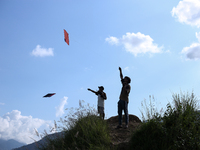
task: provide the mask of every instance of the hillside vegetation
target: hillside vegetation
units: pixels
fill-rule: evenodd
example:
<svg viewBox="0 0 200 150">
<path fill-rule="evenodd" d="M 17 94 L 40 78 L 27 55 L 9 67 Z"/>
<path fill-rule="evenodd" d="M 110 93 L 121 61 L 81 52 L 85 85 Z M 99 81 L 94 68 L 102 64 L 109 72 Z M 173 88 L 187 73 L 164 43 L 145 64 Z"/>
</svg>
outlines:
<svg viewBox="0 0 200 150">
<path fill-rule="evenodd" d="M 74 112 L 70 110 L 68 114 L 63 121 L 61 118 L 62 127 L 57 127 L 56 122 L 55 127 L 56 130 L 60 129 L 63 134 L 59 134 L 56 138 L 51 138 L 46 135 L 47 141 L 44 145 L 38 145 L 41 150 L 106 150 L 113 150 L 117 149 L 121 150 L 125 149 L 136 150 L 147 150 L 151 149 L 158 150 L 177 150 L 200 149 L 200 118 L 199 114 L 197 110 L 197 99 L 193 93 L 189 94 L 189 93 L 184 94 L 180 93 L 181 94 L 172 94 L 172 104 L 168 103 L 166 109 L 162 114 L 157 112 L 155 108 L 151 105 L 146 105 L 146 113 L 142 112 L 143 119 L 142 123 L 137 116 L 130 115 L 130 121 L 128 129 L 116 129 L 117 123 L 118 123 L 117 116 L 109 118 L 108 120 L 103 120 L 99 118 L 94 108 L 89 107 L 89 105 L 83 106 L 81 102 L 79 104 L 79 108 Z"/>
</svg>

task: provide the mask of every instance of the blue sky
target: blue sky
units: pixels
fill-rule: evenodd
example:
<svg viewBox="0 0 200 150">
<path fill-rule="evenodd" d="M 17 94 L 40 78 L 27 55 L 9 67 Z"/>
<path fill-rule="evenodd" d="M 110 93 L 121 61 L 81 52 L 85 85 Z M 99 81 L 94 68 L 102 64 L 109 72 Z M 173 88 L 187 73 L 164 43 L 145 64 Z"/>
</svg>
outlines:
<svg viewBox="0 0 200 150">
<path fill-rule="evenodd" d="M 200 64 L 199 60 L 200 56 L 200 0 L 175 0 L 171 1 L 165 0 L 135 0 L 83 1 L 62 0 L 58 1 L 36 0 L 0 0 L 0 100 L 0 138 L 7 139 L 15 139 L 21 142 L 29 143 L 34 142 L 28 137 L 34 137 L 34 128 L 41 132 L 46 129 L 56 120 L 66 115 L 65 108 L 79 107 L 79 100 L 83 100 L 96 108 L 97 102 L 97 96 L 87 90 L 87 87 L 97 91 L 99 86 L 103 85 L 108 98 L 105 104 L 105 108 L 106 118 L 117 115 L 117 104 L 119 97 L 121 86 L 118 67 L 121 67 L 124 76 L 128 76 L 132 79 L 129 108 L 129 113 L 141 117 L 141 102 L 148 98 L 150 94 L 155 96 L 155 104 L 159 108 L 165 108 L 166 104 L 171 101 L 171 97 L 172 93 L 178 93 L 182 90 L 191 92 L 193 90 L 197 97 L 199 97 L 200 69 Z M 69 33 L 69 47 L 64 41 L 64 35 L 63 28 Z M 51 92 L 57 93 L 50 98 L 43 98 L 44 95 Z"/>
</svg>

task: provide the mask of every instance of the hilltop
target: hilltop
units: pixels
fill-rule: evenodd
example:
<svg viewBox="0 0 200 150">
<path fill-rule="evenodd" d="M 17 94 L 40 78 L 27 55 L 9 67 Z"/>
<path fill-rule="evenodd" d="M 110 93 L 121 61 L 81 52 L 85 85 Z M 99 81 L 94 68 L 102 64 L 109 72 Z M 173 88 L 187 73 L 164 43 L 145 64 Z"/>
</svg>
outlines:
<svg viewBox="0 0 200 150">
<path fill-rule="evenodd" d="M 108 124 L 109 128 L 110 135 L 111 139 L 111 145 L 113 148 L 116 147 L 120 150 L 125 150 L 128 145 L 129 139 L 130 141 L 131 136 L 136 129 L 140 126 L 141 122 L 141 121 L 137 116 L 130 114 L 129 115 L 129 127 L 126 129 L 122 128 L 118 129 L 116 128 L 118 124 L 118 116 L 114 116 L 106 120 Z M 125 118 L 123 115 L 123 119 Z M 124 124 L 124 119 L 123 122 Z"/>
<path fill-rule="evenodd" d="M 114 116 L 109 118 L 110 119 L 104 120 L 107 122 L 109 129 L 109 133 L 111 140 L 111 148 L 115 149 L 116 147 L 119 150 L 127 149 L 126 148 L 127 146 L 131 136 L 133 132 L 133 131 L 137 129 L 141 123 L 141 121 L 137 116 L 130 114 L 129 117 L 129 125 L 128 129 L 121 128 L 119 129 L 116 128 L 118 124 L 118 116 Z M 25 149 L 32 150 L 40 150 L 37 147 L 38 143 L 41 144 L 45 143 L 46 138 L 44 136 L 44 138 L 35 143 L 35 142 L 31 144 L 18 148 L 14 149 L 15 150 L 27 150 Z M 56 134 L 51 134 L 51 136 L 56 137 L 57 135 L 62 133 L 58 133 Z M 124 119 L 124 116 L 123 117 Z"/>
</svg>

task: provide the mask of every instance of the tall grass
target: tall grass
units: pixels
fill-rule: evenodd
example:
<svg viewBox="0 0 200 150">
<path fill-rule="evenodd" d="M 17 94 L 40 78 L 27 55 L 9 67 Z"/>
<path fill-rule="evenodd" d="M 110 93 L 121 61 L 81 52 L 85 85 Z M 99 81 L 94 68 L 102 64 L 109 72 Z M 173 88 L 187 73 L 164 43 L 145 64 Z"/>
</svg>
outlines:
<svg viewBox="0 0 200 150">
<path fill-rule="evenodd" d="M 153 95 L 151 95 L 153 96 L 149 95 L 149 103 L 148 105 L 146 100 L 145 98 L 143 102 L 141 102 L 142 110 L 140 110 L 142 117 L 142 121 L 144 122 L 148 120 L 154 119 L 159 117 L 162 116 L 163 110 L 162 108 L 158 113 L 158 108 L 156 108 L 155 101 L 156 101 Z"/>
<path fill-rule="evenodd" d="M 50 138 L 47 139 L 47 143 L 40 147 L 41 150 L 75 150 L 73 149 L 80 150 L 86 150 L 95 149 L 100 150 L 109 149 L 110 145 L 110 140 L 107 123 L 99 117 L 96 110 L 88 105 L 83 105 L 83 101 L 79 101 L 79 108 L 75 109 L 70 109 L 67 116 L 59 121 L 63 124 L 58 129 L 64 133 L 60 136 L 54 139 Z"/>
<path fill-rule="evenodd" d="M 181 93 L 179 94 L 172 94 L 172 104 L 168 103 L 166 109 L 163 114 L 157 113 L 150 103 L 150 107 L 147 108 L 147 117 L 146 121 L 142 124 L 141 128 L 134 133 L 130 141 L 130 149 L 145 150 L 153 149 L 156 150 L 181 150 L 196 149 L 200 149 L 200 119 L 199 115 L 200 115 L 197 111 L 198 107 L 198 102 L 196 97 L 193 92 L 191 94 L 187 93 Z M 154 112 L 151 111 L 154 110 Z M 143 116 L 144 118 L 144 113 Z"/>
</svg>

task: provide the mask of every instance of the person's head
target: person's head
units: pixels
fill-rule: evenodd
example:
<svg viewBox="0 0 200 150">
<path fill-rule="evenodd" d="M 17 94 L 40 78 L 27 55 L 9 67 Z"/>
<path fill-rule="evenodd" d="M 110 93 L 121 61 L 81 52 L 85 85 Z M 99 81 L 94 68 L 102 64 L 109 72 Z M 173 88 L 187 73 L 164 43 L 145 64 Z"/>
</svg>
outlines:
<svg viewBox="0 0 200 150">
<path fill-rule="evenodd" d="M 127 76 L 125 76 L 123 80 L 124 80 L 124 83 L 125 81 L 128 85 L 131 81 L 131 79 Z"/>
<path fill-rule="evenodd" d="M 100 91 L 103 91 L 104 89 L 104 87 L 102 86 L 100 86 L 98 87 Z"/>
</svg>

